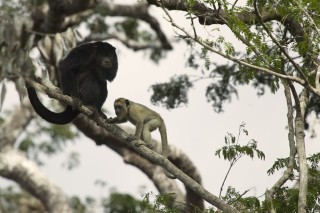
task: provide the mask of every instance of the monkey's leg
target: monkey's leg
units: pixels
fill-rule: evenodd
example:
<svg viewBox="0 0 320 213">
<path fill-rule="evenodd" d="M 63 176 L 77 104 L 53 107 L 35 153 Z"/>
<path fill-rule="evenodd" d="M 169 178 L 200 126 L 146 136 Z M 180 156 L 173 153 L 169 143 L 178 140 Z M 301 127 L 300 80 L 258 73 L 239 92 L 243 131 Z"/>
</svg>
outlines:
<svg viewBox="0 0 320 213">
<path fill-rule="evenodd" d="M 151 132 L 158 128 L 160 124 L 159 120 L 157 119 L 153 119 L 149 121 L 148 121 L 144 126 L 142 133 L 142 140 L 143 140 L 147 143 L 146 146 L 151 149 L 153 149 L 155 145 L 156 144 L 152 142 Z"/>
<path fill-rule="evenodd" d="M 141 139 L 143 128 L 144 130 L 144 125 L 143 120 L 136 122 L 135 127 L 136 125 L 136 130 L 134 135 L 130 135 L 126 140 L 128 142 L 132 142 L 133 140 L 137 140 Z"/>
<path fill-rule="evenodd" d="M 89 115 L 89 118 L 92 118 L 90 119 L 95 118 L 102 117 L 102 118 L 107 120 L 108 118 L 102 111 L 98 109 L 94 106 L 90 105 L 87 105 L 88 108 L 93 111 L 91 115 Z"/>
<path fill-rule="evenodd" d="M 73 109 L 74 110 L 82 105 L 82 101 L 78 98 L 80 97 L 71 96 L 72 100 L 73 100 L 73 104 L 71 106 Z"/>
</svg>

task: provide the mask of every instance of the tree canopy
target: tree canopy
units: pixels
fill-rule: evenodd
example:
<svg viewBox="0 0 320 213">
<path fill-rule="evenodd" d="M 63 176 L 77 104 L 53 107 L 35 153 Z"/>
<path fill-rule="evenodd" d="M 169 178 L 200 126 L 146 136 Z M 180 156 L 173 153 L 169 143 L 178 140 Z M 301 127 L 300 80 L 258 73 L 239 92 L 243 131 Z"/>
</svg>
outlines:
<svg viewBox="0 0 320 213">
<path fill-rule="evenodd" d="M 77 197 L 69 198 L 39 167 L 42 163 L 40 154 L 51 155 L 62 151 L 67 142 L 86 136 L 102 148 L 107 147 L 122 157 L 126 163 L 136 167 L 152 181 L 160 194 L 153 203 L 146 194 L 142 202 L 128 195 L 112 193 L 102 206 L 106 212 L 132 211 L 195 212 L 317 212 L 320 208 L 319 201 L 320 197 L 319 170 L 320 153 L 317 149 L 310 157 L 306 153 L 307 132 L 316 139 L 318 126 L 315 121 L 320 116 L 320 44 L 320 2 L 316 0 L 285 1 L 265 0 L 230 1 L 226 0 L 156 0 L 134 1 L 52 0 L 32 1 L 17 0 L 0 2 L 0 109 L 12 93 L 7 84 L 14 83 L 22 104 L 8 113 L 1 112 L 0 155 L 0 177 L 15 181 L 23 190 L 18 192 L 11 189 L 1 189 L 0 210 L 4 212 L 16 211 L 30 212 L 33 207 L 40 213 L 44 208 L 49 212 L 84 212 L 90 205 L 90 200 L 84 205 Z M 240 85 L 251 85 L 260 97 L 268 91 L 283 94 L 286 101 L 287 115 L 288 153 L 286 158 L 279 157 L 268 171 L 270 175 L 280 170 L 284 173 L 274 184 L 269 186 L 262 197 L 246 196 L 247 191 L 241 192 L 230 186 L 224 186 L 230 170 L 244 156 L 263 160 L 266 156 L 258 147 L 258 142 L 253 139 L 244 145 L 239 143 L 240 136 L 249 134 L 244 124 L 240 125 L 238 135 L 227 133 L 224 146 L 215 151 L 215 155 L 227 161 L 230 166 L 222 185 L 219 195 L 213 194 L 203 187 L 201 176 L 191 158 L 177 147 L 170 146 L 168 161 L 158 152 L 160 144 L 150 150 L 141 139 L 127 144 L 128 130 L 107 123 L 104 118 L 90 116 L 92 112 L 89 107 L 75 104 L 72 98 L 60 93 L 58 62 L 74 47 L 85 42 L 117 40 L 124 48 L 142 52 L 160 67 L 166 56 L 175 49 L 175 44 L 179 42 L 186 45 L 190 51 L 186 54 L 186 66 L 193 69 L 194 73 L 180 74 L 172 71 L 172 77 L 166 81 L 150 85 L 151 103 L 170 109 L 188 105 L 190 89 L 196 87 L 199 81 L 206 80 L 205 96 L 212 107 L 212 113 L 222 113 L 226 105 L 238 96 Z M 49 97 L 73 106 L 82 113 L 70 126 L 51 125 L 37 117 L 25 94 L 26 83 Z M 185 190 L 174 180 L 166 179 L 162 166 L 184 184 Z M 75 152 L 67 163 L 71 169 L 80 162 Z M 164 19 L 172 28 L 164 29 L 162 23 Z M 173 38 L 167 36 L 168 29 L 176 34 Z M 55 102 L 50 102 L 50 107 L 59 108 Z M 271 109 L 265 109 L 265 113 L 269 113 Z"/>
</svg>

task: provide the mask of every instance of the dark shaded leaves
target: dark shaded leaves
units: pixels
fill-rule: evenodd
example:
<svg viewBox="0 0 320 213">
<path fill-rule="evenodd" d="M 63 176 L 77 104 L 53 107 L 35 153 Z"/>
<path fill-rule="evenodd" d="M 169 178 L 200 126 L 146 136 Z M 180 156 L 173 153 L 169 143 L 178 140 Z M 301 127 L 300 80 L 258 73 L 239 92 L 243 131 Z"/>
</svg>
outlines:
<svg viewBox="0 0 320 213">
<path fill-rule="evenodd" d="M 182 75 L 178 76 L 172 77 L 168 83 L 163 83 L 152 85 L 151 88 L 153 90 L 153 94 L 151 97 L 151 102 L 156 105 L 160 105 L 164 106 L 168 109 L 172 109 L 181 106 L 182 104 L 186 105 L 188 103 L 188 99 L 187 94 L 189 89 L 192 88 L 193 84 L 189 81 L 189 77 L 186 75 Z"/>
</svg>

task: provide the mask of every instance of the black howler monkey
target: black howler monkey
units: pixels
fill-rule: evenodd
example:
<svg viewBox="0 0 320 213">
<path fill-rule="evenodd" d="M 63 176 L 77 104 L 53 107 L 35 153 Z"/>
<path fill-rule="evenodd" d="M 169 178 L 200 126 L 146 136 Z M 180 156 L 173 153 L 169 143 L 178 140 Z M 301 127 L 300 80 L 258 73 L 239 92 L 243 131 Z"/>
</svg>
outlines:
<svg viewBox="0 0 320 213">
<path fill-rule="evenodd" d="M 60 81 L 63 94 L 68 95 L 79 100 L 83 104 L 93 108 L 95 114 L 97 113 L 106 118 L 106 116 L 102 113 L 101 108 L 107 97 L 108 93 L 106 80 L 111 81 L 116 77 L 118 66 L 117 55 L 113 46 L 106 42 L 95 42 L 93 43 L 88 43 L 80 45 L 71 50 L 70 52 L 59 64 Z M 37 96 L 35 89 L 27 85 L 28 96 L 34 109 L 41 117 L 49 122 L 56 124 L 66 124 L 71 122 L 80 112 L 74 109 L 74 106 L 67 105 L 64 111 L 59 113 L 53 112 L 46 108 L 40 101 Z"/>
</svg>

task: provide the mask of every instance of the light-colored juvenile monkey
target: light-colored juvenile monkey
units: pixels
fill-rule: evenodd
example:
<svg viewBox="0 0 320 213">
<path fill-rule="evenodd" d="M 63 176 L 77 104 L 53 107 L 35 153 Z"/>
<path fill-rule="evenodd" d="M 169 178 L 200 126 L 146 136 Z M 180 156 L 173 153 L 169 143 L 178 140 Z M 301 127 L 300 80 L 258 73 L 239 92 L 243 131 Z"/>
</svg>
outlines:
<svg viewBox="0 0 320 213">
<path fill-rule="evenodd" d="M 140 139 L 146 142 L 148 147 L 152 147 L 151 132 L 158 128 L 160 133 L 162 145 L 162 155 L 167 159 L 168 146 L 166 128 L 165 124 L 161 116 L 156 112 L 143 105 L 129 100 L 124 98 L 119 98 L 114 101 L 114 107 L 117 117 L 109 119 L 109 123 L 123 123 L 128 121 L 132 123 L 136 128 L 135 135 L 129 138 L 129 140 Z M 174 179 L 175 177 L 171 174 L 164 170 L 165 173 L 168 178 Z"/>
</svg>

